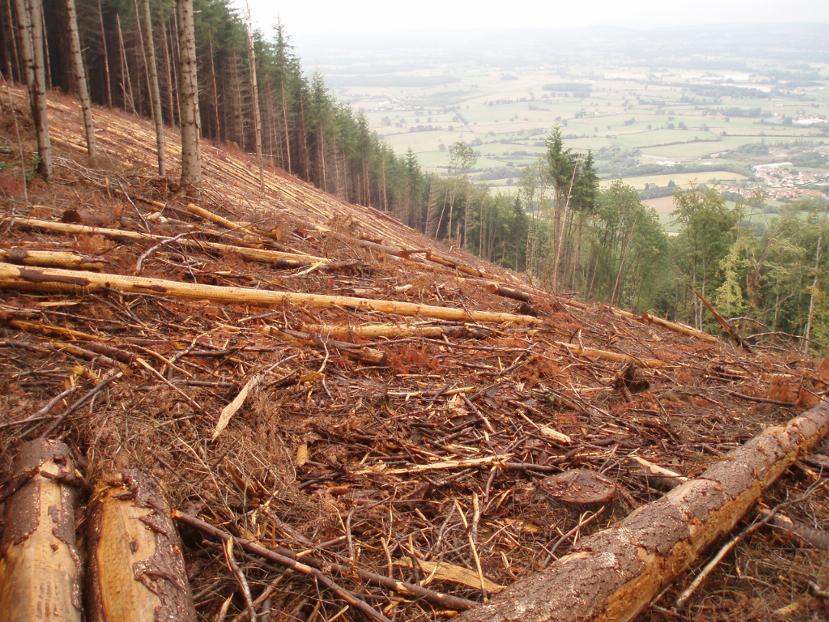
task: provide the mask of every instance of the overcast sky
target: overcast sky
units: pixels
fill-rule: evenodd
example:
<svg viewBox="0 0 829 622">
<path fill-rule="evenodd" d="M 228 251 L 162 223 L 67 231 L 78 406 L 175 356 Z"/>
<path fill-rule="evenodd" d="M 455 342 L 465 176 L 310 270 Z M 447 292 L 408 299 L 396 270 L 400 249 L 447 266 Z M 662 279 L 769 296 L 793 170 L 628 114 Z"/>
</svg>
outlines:
<svg viewBox="0 0 829 622">
<path fill-rule="evenodd" d="M 335 32 L 385 32 L 442 29 L 548 28 L 599 26 L 643 27 L 734 23 L 829 22 L 829 0 L 584 0 L 580 1 L 532 0 L 419 0 L 410 3 L 397 0 L 294 0 L 287 2 L 268 0 L 249 0 L 255 24 L 268 33 L 279 15 L 290 34 L 295 35 Z M 235 0 L 240 8 L 244 8 L 244 0 Z"/>
</svg>

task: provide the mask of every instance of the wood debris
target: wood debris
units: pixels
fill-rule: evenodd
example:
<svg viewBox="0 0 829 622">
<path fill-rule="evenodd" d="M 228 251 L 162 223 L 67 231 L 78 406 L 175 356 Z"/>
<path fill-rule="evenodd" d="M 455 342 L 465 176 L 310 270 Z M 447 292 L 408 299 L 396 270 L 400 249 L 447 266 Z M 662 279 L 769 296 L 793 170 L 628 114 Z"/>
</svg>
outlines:
<svg viewBox="0 0 829 622">
<path fill-rule="evenodd" d="M 197 618 L 250 619 L 250 609 L 302 619 L 440 619 L 463 610 L 472 619 L 492 619 L 527 580 L 540 585 L 567 563 L 586 564 L 591 585 L 604 576 L 587 563 L 595 551 L 622 544 L 614 534 L 658 525 L 662 543 L 682 526 L 653 514 L 729 469 L 752 494 L 712 492 L 722 510 L 701 518 L 687 546 L 661 546 L 644 556 L 652 574 L 636 574 L 636 598 L 619 611 L 636 612 L 661 591 L 650 613 L 668 612 L 692 579 L 679 571 L 705 563 L 711 535 L 726 535 L 762 491 L 762 509 L 802 496 L 825 477 L 825 447 L 795 463 L 794 428 L 776 428 L 825 399 L 829 384 L 802 355 L 753 344 L 749 351 L 677 322 L 552 295 L 526 284 L 520 276 L 429 240 L 374 209 L 350 205 L 266 166 L 261 190 L 254 163 L 245 156 L 204 148 L 204 184 L 197 202 L 157 182 L 151 152 L 152 130 L 131 117 L 100 111 L 108 129 L 97 136 L 99 148 L 116 162 L 106 173 L 84 167 L 74 106 L 50 95 L 53 140 L 57 147 L 54 181 L 29 187 L 32 205 L 11 197 L 0 205 L 0 412 L 0 497 L 8 517 L 36 480 L 41 493 L 70 487 L 12 461 L 29 440 L 45 435 L 63 439 L 87 477 L 119 496 L 125 484 L 107 485 L 107 474 L 135 469 L 157 478 L 178 528 Z M 810 620 L 828 583 L 823 550 L 771 521 L 738 542 L 686 602 L 680 619 L 746 618 L 779 610 Z M 813 494 L 785 511 L 792 524 L 824 533 L 829 518 L 826 495 Z M 754 481 L 731 453 L 766 431 L 774 467 L 746 461 L 758 469 Z M 587 472 L 603 494 L 570 496 L 573 473 Z M 90 211 L 102 222 L 59 222 L 67 208 Z M 602 578 L 607 596 L 587 599 L 601 609 L 618 590 L 614 578 Z M 25 92 L 11 87 L 11 100 L 24 107 Z M 168 152 L 175 153 L 173 132 L 167 132 Z M 491 597 L 493 609 L 475 609 Z"/>
</svg>

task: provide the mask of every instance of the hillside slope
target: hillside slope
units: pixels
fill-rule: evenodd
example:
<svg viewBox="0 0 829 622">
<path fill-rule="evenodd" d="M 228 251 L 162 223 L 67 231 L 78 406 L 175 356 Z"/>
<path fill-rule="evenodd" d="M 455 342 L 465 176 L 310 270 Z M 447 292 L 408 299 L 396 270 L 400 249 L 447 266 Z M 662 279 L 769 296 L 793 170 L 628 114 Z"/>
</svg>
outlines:
<svg viewBox="0 0 829 622">
<path fill-rule="evenodd" d="M 567 553 L 576 542 L 664 494 L 640 460 L 692 477 L 764 428 L 815 404 L 827 387 L 820 375 L 796 353 L 757 349 L 750 353 L 704 335 L 531 289 L 514 274 L 449 250 L 435 251 L 433 242 L 372 208 L 346 204 L 278 171 L 268 171 L 261 192 L 253 159 L 204 143 L 205 181 L 201 196 L 188 198 L 153 176 L 152 129 L 145 121 L 113 111 L 95 110 L 99 147 L 107 153 L 96 169 L 85 164 L 79 111 L 73 100 L 54 95 L 49 103 L 58 177 L 50 184 L 33 181 L 23 202 L 14 124 L 7 106 L 3 111 L 2 229 L 5 258 L 26 260 L 24 250 L 82 253 L 85 267 L 128 278 L 129 288 L 110 276 L 46 278 L 34 268 L 19 278 L 0 275 L 0 409 L 0 443 L 4 476 L 21 440 L 48 433 L 70 443 L 87 483 L 116 469 L 142 468 L 160 479 L 172 506 L 239 536 L 319 557 L 337 581 L 394 620 L 439 619 L 453 615 L 452 606 L 376 588 L 336 564 L 425 585 L 460 598 L 481 601 L 480 573 L 494 592 Z M 827 586 L 829 570 L 825 552 L 778 531 L 766 530 L 739 544 L 683 609 L 672 608 L 687 579 L 670 588 L 642 619 L 765 619 L 783 608 L 788 620 L 815 620 L 822 602 L 810 593 L 809 582 Z M 336 592 L 237 551 L 236 561 L 265 620 L 363 619 Z M 188 573 L 200 619 L 246 615 L 240 584 L 217 543 L 182 527 Z M 545 493 L 545 478 L 577 468 L 599 472 L 614 485 L 613 499 L 596 505 L 564 502 Z M 818 457 L 789 471 L 763 498 L 768 507 L 802 494 L 822 478 Z M 787 514 L 812 527 L 827 527 L 829 504 L 825 490 L 786 508 Z M 31 148 L 22 90 L 11 90 L 27 153 Z M 195 286 L 236 287 L 213 301 Z M 118 228 L 122 233 L 51 225 L 62 220 L 67 225 Z M 175 163 L 178 143 L 168 131 L 168 158 Z M 173 296 L 171 282 L 190 297 Z"/>
</svg>

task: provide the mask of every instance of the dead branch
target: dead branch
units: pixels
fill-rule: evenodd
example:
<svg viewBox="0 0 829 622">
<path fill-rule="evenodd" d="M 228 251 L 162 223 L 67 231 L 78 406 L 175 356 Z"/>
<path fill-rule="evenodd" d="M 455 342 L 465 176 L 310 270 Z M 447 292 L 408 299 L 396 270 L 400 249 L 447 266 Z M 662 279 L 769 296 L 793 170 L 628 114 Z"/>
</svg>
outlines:
<svg viewBox="0 0 829 622">
<path fill-rule="evenodd" d="M 348 565 L 327 562 L 308 556 L 302 556 L 302 562 L 298 562 L 297 556 L 290 551 L 281 547 L 272 550 L 248 539 L 237 537 L 194 516 L 176 510 L 172 512 L 173 519 L 188 525 L 216 539 L 223 541 L 233 537 L 235 542 L 248 552 L 290 568 L 297 570 L 292 564 L 297 563 L 310 570 L 325 567 L 335 570 L 348 577 L 355 573 L 368 582 L 404 595 L 422 598 L 435 605 L 459 611 L 470 609 L 478 604 L 473 601 L 437 592 L 418 585 L 398 580 Z M 305 569 L 297 571 L 305 573 Z M 332 587 L 324 583 L 328 588 Z"/>
</svg>

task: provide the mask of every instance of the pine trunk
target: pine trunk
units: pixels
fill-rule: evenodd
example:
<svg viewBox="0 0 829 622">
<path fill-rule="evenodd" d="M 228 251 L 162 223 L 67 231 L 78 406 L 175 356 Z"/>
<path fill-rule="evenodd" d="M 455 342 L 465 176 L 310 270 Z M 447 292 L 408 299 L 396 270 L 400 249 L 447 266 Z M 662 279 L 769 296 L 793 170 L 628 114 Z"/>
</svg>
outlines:
<svg viewBox="0 0 829 622">
<path fill-rule="evenodd" d="M 213 41 L 212 36 L 209 40 L 209 48 L 211 77 L 212 97 L 215 127 L 213 139 L 217 143 L 221 141 L 221 126 L 219 114 L 219 105 L 217 83 L 215 68 Z"/>
<path fill-rule="evenodd" d="M 145 43 L 144 48 L 146 54 L 145 63 L 148 69 L 152 113 L 155 126 L 159 177 L 166 177 L 166 168 L 164 148 L 164 132 L 162 107 L 153 37 L 152 18 L 149 0 L 142 0 L 144 19 L 145 23 L 144 32 Z"/>
<path fill-rule="evenodd" d="M 31 70 L 30 74 L 33 80 L 30 90 L 32 98 L 32 110 L 37 142 L 39 160 L 37 170 L 47 180 L 51 178 L 52 172 L 52 157 L 47 110 L 43 20 L 41 0 L 23 0 L 24 8 L 23 13 L 27 15 L 27 25 L 31 38 Z"/>
<path fill-rule="evenodd" d="M 174 99 L 176 108 L 176 117 L 177 121 L 174 125 L 180 127 L 182 118 L 181 113 L 180 92 L 180 84 L 178 70 L 180 59 L 180 52 L 178 44 L 178 26 L 177 11 L 172 11 L 172 15 L 173 27 L 169 33 L 171 54 L 171 63 L 173 78 L 174 90 L 176 94 Z"/>
<path fill-rule="evenodd" d="M 33 92 L 34 83 L 33 62 L 32 39 L 28 8 L 26 5 L 26 0 L 15 0 L 15 5 L 17 21 L 17 36 L 22 64 L 21 81 L 25 79 L 30 103 L 32 106 L 34 97 Z"/>
<path fill-rule="evenodd" d="M 195 187 L 201 182 L 201 162 L 199 141 L 200 127 L 196 49 L 195 40 L 193 7 L 192 0 L 177 0 L 177 7 L 179 27 L 179 34 L 181 87 L 180 91 L 181 111 L 182 172 L 181 181 L 183 186 Z"/>
<path fill-rule="evenodd" d="M 254 127 L 255 146 L 259 170 L 260 191 L 264 192 L 263 163 L 262 140 L 262 127 L 256 64 L 255 45 L 249 5 L 246 0 L 247 14 L 247 36 L 248 56 L 251 86 L 252 108 Z"/>
<path fill-rule="evenodd" d="M 121 80 L 121 86 L 124 111 L 136 112 L 133 95 L 132 86 L 127 59 L 120 19 L 120 15 L 116 13 L 116 27 L 119 46 L 119 53 Z"/>
<path fill-rule="evenodd" d="M 20 81 L 22 74 L 20 71 L 20 64 L 17 46 L 17 41 L 11 7 L 11 0 L 6 0 L 5 5 L 5 13 L 3 17 L 4 24 L 8 32 L 4 36 L 4 40 L 6 59 L 6 78 L 11 81 L 15 81 L 15 72 L 17 72 L 17 80 Z"/>
<path fill-rule="evenodd" d="M 289 128 L 287 100 L 285 86 L 284 77 L 281 84 L 282 115 L 283 119 L 285 144 L 285 149 L 287 165 L 287 170 L 289 173 L 293 173 L 291 156 L 291 148 Z"/>
<path fill-rule="evenodd" d="M 40 17 L 39 21 L 42 35 L 42 50 L 44 61 L 45 75 L 44 90 L 50 90 L 53 86 L 51 62 L 51 58 L 49 52 L 48 32 L 45 20 L 45 15 L 43 9 L 42 0 L 38 0 L 38 9 Z M 29 0 L 30 4 L 34 7 L 34 0 Z"/>
<path fill-rule="evenodd" d="M 174 84 L 172 76 L 172 66 L 170 50 L 167 38 L 166 20 L 162 14 L 160 21 L 162 45 L 165 62 L 165 75 L 166 87 L 168 120 L 171 127 L 175 127 L 175 106 L 174 101 L 175 93 Z"/>
<path fill-rule="evenodd" d="M 112 98 L 111 79 L 107 40 L 103 16 L 101 0 L 98 0 L 97 4 L 98 10 L 98 17 L 101 37 L 105 87 L 107 106 L 111 108 L 112 106 Z"/>
<path fill-rule="evenodd" d="M 69 34 L 70 49 L 78 97 L 80 101 L 83 115 L 84 127 L 89 158 L 92 162 L 96 157 L 96 145 L 93 122 L 91 103 L 84 64 L 82 56 L 77 20 L 77 14 L 74 0 L 65 0 Z"/>
</svg>

